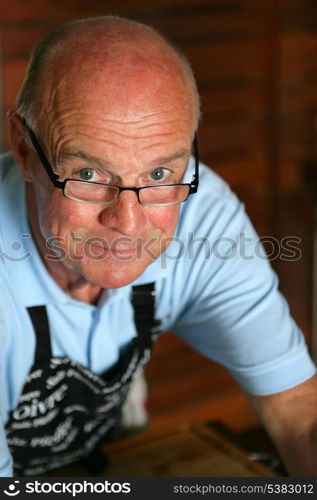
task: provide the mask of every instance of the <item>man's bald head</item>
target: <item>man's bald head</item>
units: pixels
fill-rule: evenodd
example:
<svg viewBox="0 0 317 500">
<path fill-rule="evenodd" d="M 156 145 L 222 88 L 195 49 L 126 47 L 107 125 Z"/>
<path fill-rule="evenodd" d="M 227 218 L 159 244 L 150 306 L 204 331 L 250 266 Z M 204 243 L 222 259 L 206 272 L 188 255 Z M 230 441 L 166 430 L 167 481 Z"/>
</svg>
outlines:
<svg viewBox="0 0 317 500">
<path fill-rule="evenodd" d="M 131 85 L 129 90 L 123 89 L 123 93 L 130 93 L 130 88 L 134 90 L 129 97 L 135 100 L 137 106 L 138 97 L 146 102 L 146 94 L 153 92 L 159 94 L 179 93 L 185 95 L 188 107 L 192 108 L 193 128 L 196 129 L 199 118 L 199 98 L 194 77 L 188 61 L 158 33 L 150 27 L 136 22 L 116 17 L 108 16 L 81 20 L 70 23 L 58 29 L 38 44 L 33 53 L 27 74 L 19 95 L 17 103 L 19 113 L 34 129 L 41 120 L 41 112 L 54 109 L 54 99 L 58 99 L 58 87 L 73 85 L 75 89 L 85 82 L 85 93 L 93 93 L 97 87 L 96 82 L 107 85 L 108 91 L 113 82 L 114 97 L 120 89 L 120 82 Z M 72 89 L 68 88 L 68 92 L 72 95 Z"/>
</svg>

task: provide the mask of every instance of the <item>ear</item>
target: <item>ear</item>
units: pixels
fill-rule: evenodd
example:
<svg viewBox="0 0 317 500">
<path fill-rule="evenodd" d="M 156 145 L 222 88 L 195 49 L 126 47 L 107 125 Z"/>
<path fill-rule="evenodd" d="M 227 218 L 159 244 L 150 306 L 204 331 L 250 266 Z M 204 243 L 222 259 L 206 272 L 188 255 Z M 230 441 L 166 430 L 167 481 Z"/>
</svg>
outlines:
<svg viewBox="0 0 317 500">
<path fill-rule="evenodd" d="M 21 117 L 14 111 L 9 111 L 7 115 L 8 120 L 9 124 L 9 138 L 12 152 L 16 162 L 20 169 L 21 173 L 23 177 L 26 182 L 32 182 L 31 177 L 30 166 L 32 163 L 33 150 L 28 143 L 26 137 L 26 130 L 25 125 Z"/>
</svg>

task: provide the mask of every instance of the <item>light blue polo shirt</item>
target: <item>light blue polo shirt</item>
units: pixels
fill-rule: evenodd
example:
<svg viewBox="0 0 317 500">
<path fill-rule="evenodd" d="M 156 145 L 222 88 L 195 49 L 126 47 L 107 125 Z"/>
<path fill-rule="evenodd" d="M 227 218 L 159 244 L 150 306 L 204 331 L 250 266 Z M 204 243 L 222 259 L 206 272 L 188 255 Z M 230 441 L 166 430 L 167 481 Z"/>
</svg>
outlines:
<svg viewBox="0 0 317 500">
<path fill-rule="evenodd" d="M 132 285 L 154 282 L 157 290 L 156 317 L 162 321 L 162 329 L 172 331 L 195 349 L 226 367 L 246 392 L 259 395 L 271 394 L 294 386 L 313 376 L 316 370 L 309 356 L 302 334 L 290 316 L 286 301 L 277 290 L 277 280 L 259 245 L 259 240 L 241 204 L 225 182 L 203 164 L 200 168 L 200 186 L 198 192 L 182 205 L 174 240 L 165 252 L 132 284 L 118 289 L 103 291 L 98 307 L 73 299 L 62 290 L 49 275 L 32 240 L 25 207 L 24 183 L 10 154 L 1 158 L 0 169 L 0 446 L 0 476 L 11 475 L 10 459 L 1 425 L 6 423 L 9 411 L 15 409 L 26 377 L 33 363 L 35 350 L 35 336 L 26 308 L 45 304 L 48 314 L 53 355 L 69 357 L 99 374 L 117 362 L 121 349 L 136 335 L 130 298 Z M 191 178 L 193 167 L 192 160 L 187 175 Z"/>
</svg>

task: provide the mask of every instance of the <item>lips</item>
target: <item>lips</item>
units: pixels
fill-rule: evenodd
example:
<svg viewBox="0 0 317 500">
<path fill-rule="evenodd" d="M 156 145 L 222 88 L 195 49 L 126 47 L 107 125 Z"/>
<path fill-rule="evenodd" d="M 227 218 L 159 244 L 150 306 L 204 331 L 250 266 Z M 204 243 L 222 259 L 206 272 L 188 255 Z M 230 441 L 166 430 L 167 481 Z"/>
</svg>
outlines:
<svg viewBox="0 0 317 500">
<path fill-rule="evenodd" d="M 128 245 L 124 242 L 116 241 L 109 245 L 105 244 L 98 243 L 90 243 L 89 247 L 90 251 L 101 258 L 105 258 L 109 256 L 113 256 L 114 258 L 123 259 L 128 260 L 126 259 L 131 259 L 135 258 L 141 246 L 136 244 L 134 245 Z"/>
</svg>

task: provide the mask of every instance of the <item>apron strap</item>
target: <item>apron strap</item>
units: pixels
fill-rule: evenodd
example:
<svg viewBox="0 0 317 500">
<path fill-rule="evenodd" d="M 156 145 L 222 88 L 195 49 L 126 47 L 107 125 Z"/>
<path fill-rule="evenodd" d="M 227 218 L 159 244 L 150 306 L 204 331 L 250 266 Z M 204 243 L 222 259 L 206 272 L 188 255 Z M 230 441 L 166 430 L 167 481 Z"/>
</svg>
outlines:
<svg viewBox="0 0 317 500">
<path fill-rule="evenodd" d="M 33 325 L 36 336 L 36 350 L 34 364 L 37 364 L 50 359 L 52 357 L 50 337 L 48 319 L 46 308 L 45 306 L 35 306 L 27 308 L 30 317 Z"/>
<path fill-rule="evenodd" d="M 159 328 L 161 322 L 155 319 L 155 297 L 156 295 L 154 282 L 149 284 L 134 286 L 132 289 L 132 303 L 134 310 L 134 317 L 138 336 L 136 340 L 141 353 L 146 348 L 151 348 L 152 344 L 152 337 Z M 29 315 L 33 325 L 36 336 L 36 351 L 34 363 L 37 364 L 50 359 L 52 356 L 49 327 L 47 312 L 45 306 L 36 306 L 27 308 Z"/>
<path fill-rule="evenodd" d="M 132 303 L 134 310 L 134 315 L 136 327 L 138 335 L 137 340 L 138 346 L 141 351 L 146 348 L 151 348 L 152 344 L 152 337 L 159 328 L 161 322 L 155 319 L 155 298 L 156 294 L 154 282 L 149 284 L 134 286 L 132 289 Z"/>
</svg>

